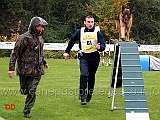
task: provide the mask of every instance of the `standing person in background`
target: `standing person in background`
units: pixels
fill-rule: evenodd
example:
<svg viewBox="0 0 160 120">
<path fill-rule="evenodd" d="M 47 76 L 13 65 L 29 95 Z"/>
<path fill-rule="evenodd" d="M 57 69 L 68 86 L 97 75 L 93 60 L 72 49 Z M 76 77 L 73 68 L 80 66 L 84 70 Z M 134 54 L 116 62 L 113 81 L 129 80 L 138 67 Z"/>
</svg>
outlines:
<svg viewBox="0 0 160 120">
<path fill-rule="evenodd" d="M 70 52 L 77 39 L 79 43 L 78 60 L 79 58 L 80 72 L 80 79 L 79 94 L 81 101 L 81 105 L 84 105 L 91 100 L 94 88 L 95 80 L 95 75 L 99 65 L 100 60 L 100 56 L 99 51 L 101 52 L 104 51 L 106 46 L 105 45 L 104 38 L 102 34 L 99 30 L 99 27 L 94 25 L 94 18 L 91 16 L 87 16 L 84 21 L 84 23 L 85 27 L 81 27 L 83 28 L 77 30 L 71 37 L 67 47 L 64 54 L 63 55 L 64 59 L 67 60 Z M 88 87 L 88 91 L 86 90 Z"/>
<path fill-rule="evenodd" d="M 48 24 L 45 20 L 40 17 L 33 17 L 31 20 L 28 30 L 28 31 L 21 35 L 19 37 L 15 44 L 14 48 L 11 53 L 10 58 L 9 67 L 8 76 L 12 78 L 13 74 L 15 74 L 15 65 L 17 60 L 17 74 L 19 75 L 20 83 L 20 90 L 21 94 L 26 95 L 27 95 L 26 101 L 25 102 L 24 113 L 24 117 L 29 118 L 31 117 L 30 114 L 31 109 L 34 105 L 36 98 L 36 90 L 41 78 L 41 74 L 42 76 L 44 73 L 44 68 L 48 69 L 47 68 L 49 67 L 47 63 L 44 58 L 43 49 L 44 42 L 42 37 L 44 29 L 44 27 Z"/>
</svg>

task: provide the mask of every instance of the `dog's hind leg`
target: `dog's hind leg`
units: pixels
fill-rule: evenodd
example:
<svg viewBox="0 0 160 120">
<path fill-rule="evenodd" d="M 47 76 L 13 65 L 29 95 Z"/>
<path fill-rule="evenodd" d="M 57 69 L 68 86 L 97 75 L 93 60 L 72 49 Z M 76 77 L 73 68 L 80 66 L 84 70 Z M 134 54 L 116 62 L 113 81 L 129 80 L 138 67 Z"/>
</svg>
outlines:
<svg viewBox="0 0 160 120">
<path fill-rule="evenodd" d="M 119 36 L 119 41 L 123 41 L 121 39 L 121 34 L 120 30 L 121 32 L 120 28 L 120 24 L 119 17 L 117 17 L 115 21 L 116 25 L 116 29 L 118 30 Z"/>
</svg>

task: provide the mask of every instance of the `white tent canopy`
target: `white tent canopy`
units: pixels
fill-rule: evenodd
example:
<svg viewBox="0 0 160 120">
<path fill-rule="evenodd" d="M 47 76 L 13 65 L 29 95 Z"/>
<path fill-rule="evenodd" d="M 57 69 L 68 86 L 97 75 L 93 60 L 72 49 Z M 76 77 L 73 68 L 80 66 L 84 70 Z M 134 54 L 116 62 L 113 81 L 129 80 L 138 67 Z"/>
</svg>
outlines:
<svg viewBox="0 0 160 120">
<path fill-rule="evenodd" d="M 149 55 L 149 60 L 150 58 L 149 62 L 150 60 L 149 64 L 150 62 L 150 70 L 160 70 L 160 59 L 156 57 Z"/>
<path fill-rule="evenodd" d="M 149 70 L 153 71 L 160 70 L 160 58 L 155 57 L 150 55 L 140 55 L 140 61 L 142 70 Z"/>
</svg>

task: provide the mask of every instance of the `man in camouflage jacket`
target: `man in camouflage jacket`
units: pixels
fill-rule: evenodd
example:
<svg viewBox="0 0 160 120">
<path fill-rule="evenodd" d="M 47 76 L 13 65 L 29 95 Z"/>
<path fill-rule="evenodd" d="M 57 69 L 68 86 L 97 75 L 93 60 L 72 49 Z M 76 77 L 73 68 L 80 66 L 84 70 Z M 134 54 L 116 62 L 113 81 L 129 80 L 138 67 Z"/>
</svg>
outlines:
<svg viewBox="0 0 160 120">
<path fill-rule="evenodd" d="M 20 90 L 21 94 L 26 95 L 27 95 L 26 101 L 25 102 L 24 113 L 24 117 L 29 118 L 31 117 L 30 114 L 31 109 L 33 106 L 35 102 L 36 98 L 36 89 L 41 77 L 44 73 L 44 68 L 48 68 L 49 67 L 47 63 L 44 58 L 43 49 L 44 42 L 42 36 L 44 28 L 48 23 L 43 19 L 40 17 L 33 17 L 31 20 L 28 30 L 28 31 L 19 36 L 19 37 L 15 44 L 14 48 L 11 53 L 10 58 L 8 75 L 12 78 L 12 76 L 15 72 L 15 65 L 17 60 L 17 67 L 16 69 L 19 76 L 20 82 Z"/>
</svg>

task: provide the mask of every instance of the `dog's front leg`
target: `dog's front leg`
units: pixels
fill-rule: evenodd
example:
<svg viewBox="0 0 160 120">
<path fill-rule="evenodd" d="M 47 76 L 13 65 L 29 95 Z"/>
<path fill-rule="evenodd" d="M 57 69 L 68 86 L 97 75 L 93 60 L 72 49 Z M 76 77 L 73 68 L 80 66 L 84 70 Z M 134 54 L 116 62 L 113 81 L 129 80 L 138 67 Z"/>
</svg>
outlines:
<svg viewBox="0 0 160 120">
<path fill-rule="evenodd" d="M 129 42 L 129 40 L 130 30 L 131 26 L 127 26 L 126 37 L 126 41 Z"/>
<path fill-rule="evenodd" d="M 122 41 L 121 36 L 121 32 L 119 30 L 119 41 L 121 42 Z"/>
<path fill-rule="evenodd" d="M 130 30 L 127 30 L 126 37 L 126 41 L 129 42 L 129 34 Z"/>
<path fill-rule="evenodd" d="M 125 39 L 125 26 L 123 24 L 120 29 L 121 37 L 122 41 L 126 40 Z"/>
<path fill-rule="evenodd" d="M 126 31 L 127 29 L 126 34 L 126 41 L 129 42 L 130 38 L 130 31 L 132 24 L 132 15 L 130 19 L 130 20 L 126 27 Z"/>
</svg>

